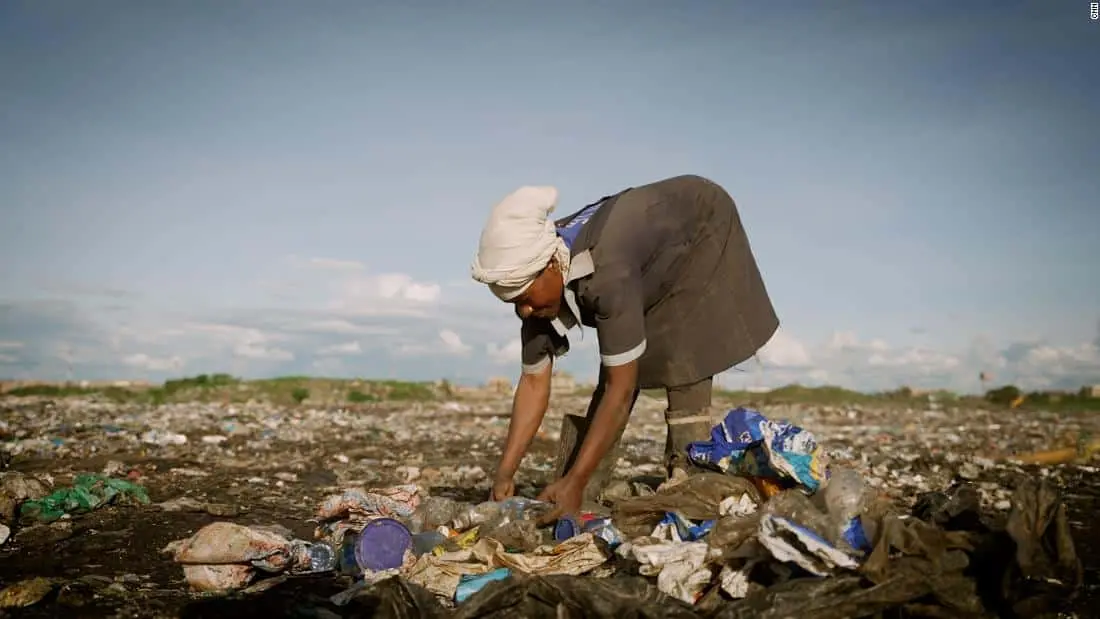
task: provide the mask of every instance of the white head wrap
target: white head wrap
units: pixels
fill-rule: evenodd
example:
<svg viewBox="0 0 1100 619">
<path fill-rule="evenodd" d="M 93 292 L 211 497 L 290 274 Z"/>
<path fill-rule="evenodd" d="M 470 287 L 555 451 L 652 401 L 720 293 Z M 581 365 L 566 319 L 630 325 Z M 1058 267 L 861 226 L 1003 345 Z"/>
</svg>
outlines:
<svg viewBox="0 0 1100 619">
<path fill-rule="evenodd" d="M 471 274 L 475 280 L 489 285 L 491 291 L 502 300 L 508 301 L 522 294 L 555 256 L 564 276 L 569 268 L 570 250 L 556 234 L 554 222 L 549 216 L 556 206 L 558 191 L 552 186 L 524 186 L 508 195 L 493 208 L 482 232 L 477 253 L 471 267 Z"/>
</svg>

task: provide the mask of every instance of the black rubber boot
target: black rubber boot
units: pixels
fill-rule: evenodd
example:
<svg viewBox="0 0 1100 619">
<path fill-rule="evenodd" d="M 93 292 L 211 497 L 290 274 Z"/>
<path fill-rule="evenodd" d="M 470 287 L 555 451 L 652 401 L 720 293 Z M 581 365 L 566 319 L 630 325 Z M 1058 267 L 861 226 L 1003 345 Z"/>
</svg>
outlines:
<svg viewBox="0 0 1100 619">
<path fill-rule="evenodd" d="M 687 446 L 692 442 L 709 440 L 713 424 L 709 408 L 684 411 L 666 411 L 665 415 L 667 426 L 666 442 L 664 451 L 666 471 L 669 480 L 673 480 L 697 473 L 703 470 L 690 463 L 687 453 Z"/>
<path fill-rule="evenodd" d="M 555 467 L 555 479 L 559 479 L 567 473 L 574 463 L 587 432 L 589 420 L 583 416 L 566 414 L 563 418 Z M 621 429 L 613 446 L 602 460 L 589 481 L 584 493 L 584 502 L 590 506 L 599 502 L 599 497 L 609 484 L 621 453 L 621 441 L 623 432 Z"/>
</svg>

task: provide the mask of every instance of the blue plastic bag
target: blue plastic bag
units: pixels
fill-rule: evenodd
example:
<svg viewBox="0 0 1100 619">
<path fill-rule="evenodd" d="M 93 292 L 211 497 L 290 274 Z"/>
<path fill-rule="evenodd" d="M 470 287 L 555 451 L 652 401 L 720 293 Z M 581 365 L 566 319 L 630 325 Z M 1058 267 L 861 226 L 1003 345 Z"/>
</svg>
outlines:
<svg viewBox="0 0 1100 619">
<path fill-rule="evenodd" d="M 790 423 L 772 421 L 757 411 L 741 407 L 729 411 L 723 421 L 712 428 L 710 440 L 691 443 L 688 447 L 688 457 L 694 464 L 728 473 L 793 481 L 810 492 L 816 492 L 825 478 L 825 465 L 823 452 L 812 433 Z"/>
</svg>

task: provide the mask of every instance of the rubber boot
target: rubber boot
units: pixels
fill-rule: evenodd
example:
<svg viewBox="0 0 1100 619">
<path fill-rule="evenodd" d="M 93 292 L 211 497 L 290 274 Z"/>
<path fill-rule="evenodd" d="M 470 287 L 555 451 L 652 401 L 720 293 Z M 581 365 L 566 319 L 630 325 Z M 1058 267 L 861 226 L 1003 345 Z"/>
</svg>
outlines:
<svg viewBox="0 0 1100 619">
<path fill-rule="evenodd" d="M 692 442 L 709 440 L 713 424 L 709 408 L 683 411 L 666 411 L 665 415 L 667 430 L 664 455 L 667 475 L 669 480 L 676 480 L 703 471 L 688 460 L 687 447 Z"/>
<path fill-rule="evenodd" d="M 585 416 L 567 414 L 563 417 L 555 467 L 555 479 L 559 479 L 567 473 L 575 461 L 587 432 L 589 420 Z M 598 504 L 600 495 L 609 484 L 621 452 L 620 446 L 623 431 L 620 431 L 614 444 L 592 475 L 584 492 L 584 501 L 586 509 Z"/>
</svg>

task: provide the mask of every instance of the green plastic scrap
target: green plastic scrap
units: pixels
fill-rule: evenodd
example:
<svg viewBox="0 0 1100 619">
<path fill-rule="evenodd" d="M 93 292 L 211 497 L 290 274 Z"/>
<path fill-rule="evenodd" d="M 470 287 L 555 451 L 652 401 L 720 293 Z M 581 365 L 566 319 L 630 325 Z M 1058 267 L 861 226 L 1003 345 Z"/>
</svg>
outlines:
<svg viewBox="0 0 1100 619">
<path fill-rule="evenodd" d="M 150 500 L 145 489 L 140 485 L 123 479 L 113 478 L 97 474 L 81 474 L 76 477 L 72 486 L 60 489 L 41 499 L 26 501 L 21 508 L 21 515 L 46 523 L 55 521 L 67 514 L 76 514 L 90 512 L 104 505 L 122 502 L 136 502 L 142 504 L 149 504 Z"/>
</svg>

